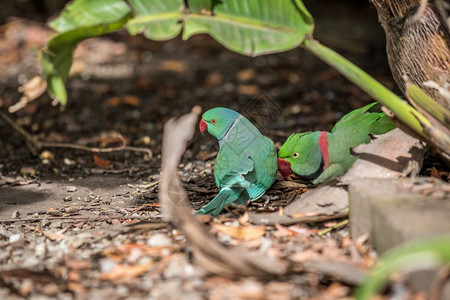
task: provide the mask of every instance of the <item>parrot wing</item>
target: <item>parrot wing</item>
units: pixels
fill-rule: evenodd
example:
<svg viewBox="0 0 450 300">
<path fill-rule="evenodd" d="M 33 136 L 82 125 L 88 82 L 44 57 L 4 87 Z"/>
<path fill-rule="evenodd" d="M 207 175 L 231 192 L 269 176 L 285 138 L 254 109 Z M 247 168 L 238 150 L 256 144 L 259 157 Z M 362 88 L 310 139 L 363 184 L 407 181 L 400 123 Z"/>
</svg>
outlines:
<svg viewBox="0 0 450 300">
<path fill-rule="evenodd" d="M 365 135 L 372 134 L 382 134 L 387 132 L 395 128 L 394 124 L 392 122 L 381 110 L 381 106 L 378 102 L 374 102 L 365 106 L 350 112 L 339 120 L 333 128 L 331 133 L 338 133 L 342 132 L 348 135 L 349 132 L 355 131 L 360 132 Z"/>
<path fill-rule="evenodd" d="M 249 196 L 252 201 L 257 199 L 264 195 L 265 191 L 272 185 L 276 178 L 278 168 L 277 157 L 277 153 L 274 145 L 272 141 L 267 137 L 263 136 L 258 145 L 255 153 L 251 158 L 255 164 L 255 171 L 250 172 L 246 177 L 252 184 L 247 189 Z"/>
<path fill-rule="evenodd" d="M 225 148 L 221 148 L 218 154 L 214 170 L 214 176 L 216 183 L 217 187 L 222 188 L 220 187 L 240 186 L 247 187 L 251 184 L 243 177 L 254 169 L 254 163 L 247 151 L 241 152 L 239 156 L 236 152 L 229 152 L 234 150 Z"/>
</svg>

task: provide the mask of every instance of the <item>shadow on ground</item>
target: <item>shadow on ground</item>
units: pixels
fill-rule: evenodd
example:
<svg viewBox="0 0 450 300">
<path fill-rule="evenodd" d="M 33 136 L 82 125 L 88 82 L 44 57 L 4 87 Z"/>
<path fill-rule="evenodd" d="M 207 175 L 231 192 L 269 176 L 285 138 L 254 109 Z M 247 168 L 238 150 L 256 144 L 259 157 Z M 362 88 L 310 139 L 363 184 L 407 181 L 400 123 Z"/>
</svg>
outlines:
<svg viewBox="0 0 450 300">
<path fill-rule="evenodd" d="M 21 217 L 38 212 L 46 211 L 50 208 L 55 208 L 63 206 L 77 206 L 89 204 L 90 200 L 95 197 L 101 197 L 102 203 L 108 203 L 113 206 L 130 206 L 134 203 L 131 186 L 126 185 L 134 183 L 131 179 L 114 175 L 105 175 L 101 176 L 92 176 L 87 178 L 77 179 L 72 181 L 55 178 L 47 179 L 42 179 L 41 183 L 37 183 L 25 185 L 1 187 L 0 192 L 0 220 L 10 219 L 14 212 L 18 211 Z"/>
</svg>

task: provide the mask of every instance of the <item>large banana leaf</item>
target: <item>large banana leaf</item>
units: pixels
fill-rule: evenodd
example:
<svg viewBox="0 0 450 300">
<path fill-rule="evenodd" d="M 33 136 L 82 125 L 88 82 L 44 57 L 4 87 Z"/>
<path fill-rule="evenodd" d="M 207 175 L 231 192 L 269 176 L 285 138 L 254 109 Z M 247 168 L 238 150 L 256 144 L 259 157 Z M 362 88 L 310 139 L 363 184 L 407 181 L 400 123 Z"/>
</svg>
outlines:
<svg viewBox="0 0 450 300">
<path fill-rule="evenodd" d="M 65 88 L 65 84 L 72 64 L 73 56 L 73 52 L 79 42 L 88 38 L 98 36 L 121 29 L 131 15 L 128 6 L 121 0 L 78 0 L 68 5 L 60 16 L 51 22 L 49 25 L 60 33 L 50 40 L 42 52 L 41 62 L 42 74 L 47 82 L 48 92 L 52 98 L 57 100 L 64 104 L 67 102 L 67 93 Z"/>
<path fill-rule="evenodd" d="M 72 2 L 66 6 L 59 16 L 53 20 L 49 22 L 50 26 L 59 33 L 65 32 L 82 28 L 87 28 L 92 26 L 103 25 L 113 23 L 130 13 L 129 6 L 122 0 L 78 0 Z"/>
<path fill-rule="evenodd" d="M 142 33 L 150 39 L 162 40 L 174 37 L 180 32 L 184 21 L 183 39 L 187 39 L 195 34 L 206 33 L 210 35 L 226 47 L 236 52 L 248 55 L 257 55 L 288 50 L 300 45 L 303 41 L 306 34 L 311 34 L 313 29 L 312 18 L 300 0 L 250 0 L 246 1 L 240 0 L 231 0 L 215 1 L 215 5 L 208 1 L 197 0 L 188 2 L 193 8 L 188 11 L 183 9 L 183 0 L 129 0 L 137 15 L 126 25 L 131 34 Z M 209 4 L 213 6 L 212 11 L 208 11 Z M 191 10 L 200 12 L 194 14 Z"/>
<path fill-rule="evenodd" d="M 49 25 L 60 33 L 50 41 L 44 50 L 41 63 L 44 77 L 47 81 L 49 94 L 65 105 L 67 97 L 64 85 L 71 67 L 73 50 L 80 41 L 87 38 L 100 35 L 126 27 L 130 34 L 143 33 L 147 38 L 157 40 L 166 40 L 175 37 L 183 30 L 183 39 L 187 39 L 193 35 L 203 33 L 209 34 L 227 48 L 246 55 L 257 55 L 288 50 L 300 45 L 304 40 L 306 36 L 312 34 L 313 26 L 312 18 L 300 0 L 193 0 L 187 1 L 188 7 L 185 7 L 185 0 L 75 0 L 64 9 L 60 16 L 53 20 Z"/>
<path fill-rule="evenodd" d="M 135 13 L 135 17 L 128 22 L 127 27 L 128 31 L 133 34 L 143 33 L 147 38 L 155 40 L 165 40 L 170 39 L 178 35 L 182 29 L 182 21 L 184 6 L 184 0 L 128 0 Z"/>
<path fill-rule="evenodd" d="M 188 14 L 185 19 L 185 28 L 183 34 L 183 39 L 187 39 L 194 34 L 205 33 L 210 35 L 226 47 L 236 52 L 248 55 L 258 55 L 288 50 L 300 45 L 307 34 L 312 34 L 313 26 L 313 20 L 301 1 L 285 0 L 250 0 L 246 1 L 238 0 L 224 0 L 213 6 L 213 15 L 203 14 Z"/>
</svg>

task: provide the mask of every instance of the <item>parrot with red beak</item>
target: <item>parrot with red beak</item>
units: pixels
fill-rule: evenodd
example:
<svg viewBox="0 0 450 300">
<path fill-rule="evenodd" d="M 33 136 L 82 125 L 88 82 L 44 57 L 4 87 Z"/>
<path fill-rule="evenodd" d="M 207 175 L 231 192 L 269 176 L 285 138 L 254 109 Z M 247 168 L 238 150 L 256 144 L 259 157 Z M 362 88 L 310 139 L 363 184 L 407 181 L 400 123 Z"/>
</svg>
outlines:
<svg viewBox="0 0 450 300">
<path fill-rule="evenodd" d="M 350 153 L 351 148 L 371 141 L 370 135 L 377 135 L 386 133 L 395 128 L 394 124 L 391 121 L 381 110 L 381 105 L 375 102 L 351 112 L 344 116 L 336 123 L 331 132 L 319 131 L 291 134 L 280 149 L 278 155 L 278 169 L 285 179 L 290 179 L 291 176 L 308 180 L 312 180 L 313 184 L 318 184 L 331 181 L 345 174 L 349 168 L 353 165 L 357 158 Z"/>
<path fill-rule="evenodd" d="M 233 110 L 219 107 L 206 111 L 203 115 L 199 123 L 199 128 L 202 134 L 206 131 L 218 139 L 220 149 L 218 152 L 214 169 L 214 176 L 215 182 L 220 191 L 211 201 L 197 212 L 197 214 L 203 214 L 218 215 L 224 207 L 233 203 L 242 205 L 260 198 L 273 183 L 276 179 L 277 167 L 277 156 L 276 149 L 272 141 L 267 137 L 262 135 L 260 131 L 246 118 Z"/>
</svg>

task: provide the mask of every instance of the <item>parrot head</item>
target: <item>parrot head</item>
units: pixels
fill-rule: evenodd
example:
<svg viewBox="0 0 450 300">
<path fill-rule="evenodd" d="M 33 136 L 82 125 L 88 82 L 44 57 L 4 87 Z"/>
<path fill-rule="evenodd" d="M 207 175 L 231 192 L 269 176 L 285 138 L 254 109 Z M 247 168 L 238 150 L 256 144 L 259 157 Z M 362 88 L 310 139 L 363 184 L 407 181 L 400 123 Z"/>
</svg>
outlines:
<svg viewBox="0 0 450 300">
<path fill-rule="evenodd" d="M 292 173 L 305 179 L 314 179 L 323 171 L 323 162 L 322 153 L 319 144 L 319 138 L 320 132 L 307 132 L 305 133 L 292 134 L 286 141 L 280 149 L 278 155 L 278 169 L 285 179 L 289 179 Z"/>
<path fill-rule="evenodd" d="M 206 129 L 211 135 L 215 136 L 218 140 L 222 139 L 240 115 L 240 114 L 231 109 L 219 107 L 207 111 L 203 114 L 202 118 L 199 123 L 199 129 L 203 135 Z"/>
</svg>

